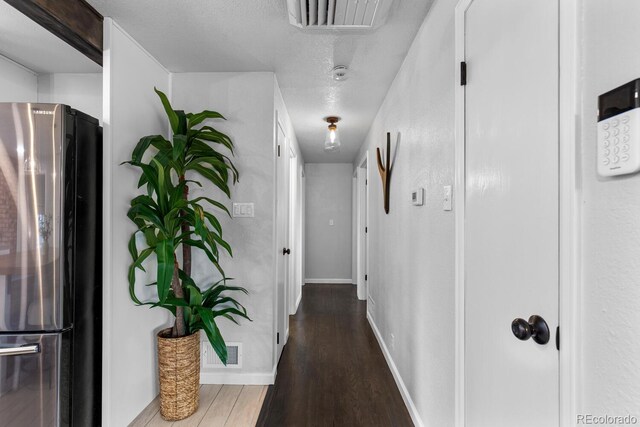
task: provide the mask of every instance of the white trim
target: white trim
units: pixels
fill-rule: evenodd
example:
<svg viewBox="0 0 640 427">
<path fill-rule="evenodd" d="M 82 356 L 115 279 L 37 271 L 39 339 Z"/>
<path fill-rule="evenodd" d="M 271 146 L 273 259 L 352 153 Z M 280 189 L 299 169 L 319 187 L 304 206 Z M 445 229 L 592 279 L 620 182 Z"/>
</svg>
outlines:
<svg viewBox="0 0 640 427">
<path fill-rule="evenodd" d="M 249 373 L 217 372 L 200 372 L 200 384 L 218 384 L 241 385 L 271 385 L 275 383 L 276 369 L 275 366 L 271 372 Z"/>
<path fill-rule="evenodd" d="M 578 141 L 576 132 L 577 120 L 579 113 L 578 96 L 580 92 L 579 81 L 579 0 L 559 0 L 559 67 L 560 71 L 559 90 L 559 136 L 560 144 L 559 155 L 560 159 L 559 170 L 560 187 L 559 202 L 560 209 L 559 238 L 559 315 L 560 335 L 559 369 L 560 425 L 567 427 L 575 425 L 575 415 L 577 411 L 578 381 L 581 370 L 579 354 L 580 343 L 577 331 L 580 317 L 581 298 L 579 288 L 581 267 L 580 252 L 581 236 L 580 232 L 581 226 L 580 193 L 577 180 L 577 167 L 576 162 Z"/>
<path fill-rule="evenodd" d="M 103 58 L 103 148 L 103 206 L 102 239 L 103 243 L 102 254 L 103 269 L 102 276 L 103 289 L 102 332 L 102 426 L 109 426 L 111 422 L 111 360 L 110 353 L 111 347 L 112 303 L 112 293 L 110 284 L 112 283 L 112 251 L 111 239 L 112 229 L 112 180 L 111 169 L 112 157 L 111 102 L 112 82 L 111 73 L 112 37 L 113 19 L 105 18 L 103 28 L 103 43 L 104 47 Z"/>
<path fill-rule="evenodd" d="M 465 180 L 465 88 L 459 84 L 460 80 L 460 62 L 465 61 L 465 12 L 473 0 L 461 0 L 456 7 L 455 14 L 455 95 L 455 159 L 454 204 L 455 226 L 455 380 L 455 427 L 465 427 L 465 301 L 464 285 L 465 281 L 464 258 Z"/>
<path fill-rule="evenodd" d="M 305 280 L 305 284 L 341 284 L 350 285 L 352 284 L 352 280 L 351 278 L 339 279 L 324 279 L 310 278 L 306 278 Z"/>
<path fill-rule="evenodd" d="M 273 218 L 274 218 L 272 235 L 274 260 L 273 269 L 273 288 L 274 292 L 273 305 L 274 314 L 273 319 L 272 340 L 273 346 L 273 359 L 274 365 L 277 365 L 279 358 L 278 350 L 279 346 L 277 338 L 278 330 L 278 258 L 279 254 L 278 229 L 278 174 L 278 127 L 282 130 L 284 135 L 284 130 L 280 122 L 279 116 L 279 112 L 276 108 L 274 115 L 273 154 L 273 186 L 274 190 L 273 197 Z M 276 95 L 275 89 L 277 82 L 274 76 L 274 99 Z"/>
<path fill-rule="evenodd" d="M 279 121 L 277 108 L 274 112 L 273 135 L 273 175 L 272 184 L 274 189 L 273 196 L 273 201 L 272 216 L 273 220 L 272 235 L 272 253 L 274 254 L 272 279 L 273 281 L 273 314 L 274 312 L 272 327 L 272 343 L 273 347 L 272 356 L 272 361 L 275 367 L 278 360 L 278 346 L 277 342 L 278 324 L 278 292 L 277 275 L 278 269 L 277 263 L 278 261 L 277 256 L 278 252 L 277 231 L 277 169 L 278 163 L 277 150 L 278 140 L 277 142 L 278 123 Z M 274 100 L 276 95 L 275 88 L 277 83 L 274 76 Z"/>
<path fill-rule="evenodd" d="M 415 426 L 418 427 L 423 427 L 424 425 L 415 406 L 398 370 L 375 323 L 367 311 L 367 319 L 372 329 L 394 378 L 404 402 Z"/>
</svg>

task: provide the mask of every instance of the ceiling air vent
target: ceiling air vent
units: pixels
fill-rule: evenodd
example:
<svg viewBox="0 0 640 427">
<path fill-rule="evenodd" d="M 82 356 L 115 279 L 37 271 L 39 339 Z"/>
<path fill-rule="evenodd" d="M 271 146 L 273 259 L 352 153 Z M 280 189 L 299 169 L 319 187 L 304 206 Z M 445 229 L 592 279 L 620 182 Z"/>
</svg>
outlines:
<svg viewBox="0 0 640 427">
<path fill-rule="evenodd" d="M 290 24 L 304 29 L 313 30 L 346 30 L 373 29 L 383 25 L 394 0 L 287 0 Z"/>
</svg>

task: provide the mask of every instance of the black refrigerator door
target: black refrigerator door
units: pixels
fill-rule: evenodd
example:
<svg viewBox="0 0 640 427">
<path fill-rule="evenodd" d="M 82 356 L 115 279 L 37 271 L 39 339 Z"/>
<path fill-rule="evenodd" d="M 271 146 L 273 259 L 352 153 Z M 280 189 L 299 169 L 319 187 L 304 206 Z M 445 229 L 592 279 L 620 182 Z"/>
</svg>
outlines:
<svg viewBox="0 0 640 427">
<path fill-rule="evenodd" d="M 67 128 L 68 150 L 74 152 L 75 199 L 68 202 L 67 207 L 74 203 L 72 211 L 73 226 L 68 229 L 74 235 L 67 240 L 72 243 L 68 249 L 67 259 L 72 261 L 73 293 L 72 300 L 74 316 L 72 356 L 72 411 L 73 427 L 100 426 L 101 408 L 102 308 L 102 253 L 101 249 L 102 245 L 102 134 L 97 120 L 71 108 L 67 120 Z"/>
<path fill-rule="evenodd" d="M 70 425 L 70 414 L 69 401 L 64 397 L 68 395 L 69 378 L 68 371 L 60 361 L 68 359 L 70 331 L 58 334 L 0 335 L 0 424 L 4 427 L 21 427 L 30 426 L 55 427 L 60 426 L 65 427 Z"/>
</svg>

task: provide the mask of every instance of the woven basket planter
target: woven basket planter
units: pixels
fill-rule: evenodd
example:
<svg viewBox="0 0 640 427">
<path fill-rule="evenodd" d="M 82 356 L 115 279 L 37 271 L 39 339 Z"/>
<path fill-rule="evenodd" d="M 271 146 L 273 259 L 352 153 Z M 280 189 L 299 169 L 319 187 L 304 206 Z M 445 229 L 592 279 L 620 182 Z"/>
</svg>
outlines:
<svg viewBox="0 0 640 427">
<path fill-rule="evenodd" d="M 170 421 L 180 420 L 189 417 L 198 409 L 199 400 L 200 348 L 199 331 L 185 337 L 171 338 L 171 329 L 166 329 L 159 332 L 157 337 L 158 353 L 158 364 L 160 384 L 160 412 L 163 419 Z"/>
</svg>

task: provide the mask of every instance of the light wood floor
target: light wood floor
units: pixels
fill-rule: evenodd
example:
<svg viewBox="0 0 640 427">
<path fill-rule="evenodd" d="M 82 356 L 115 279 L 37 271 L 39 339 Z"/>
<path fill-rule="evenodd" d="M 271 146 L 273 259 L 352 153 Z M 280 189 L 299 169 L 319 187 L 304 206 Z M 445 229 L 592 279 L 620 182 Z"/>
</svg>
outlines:
<svg viewBox="0 0 640 427">
<path fill-rule="evenodd" d="M 168 426 L 181 427 L 193 427 L 197 426 L 208 427 L 255 427 L 267 389 L 267 386 L 217 385 L 202 385 L 200 389 L 200 402 L 198 411 L 185 420 L 174 422 L 165 421 L 160 417 L 158 396 L 128 427 L 164 427 Z"/>
</svg>

